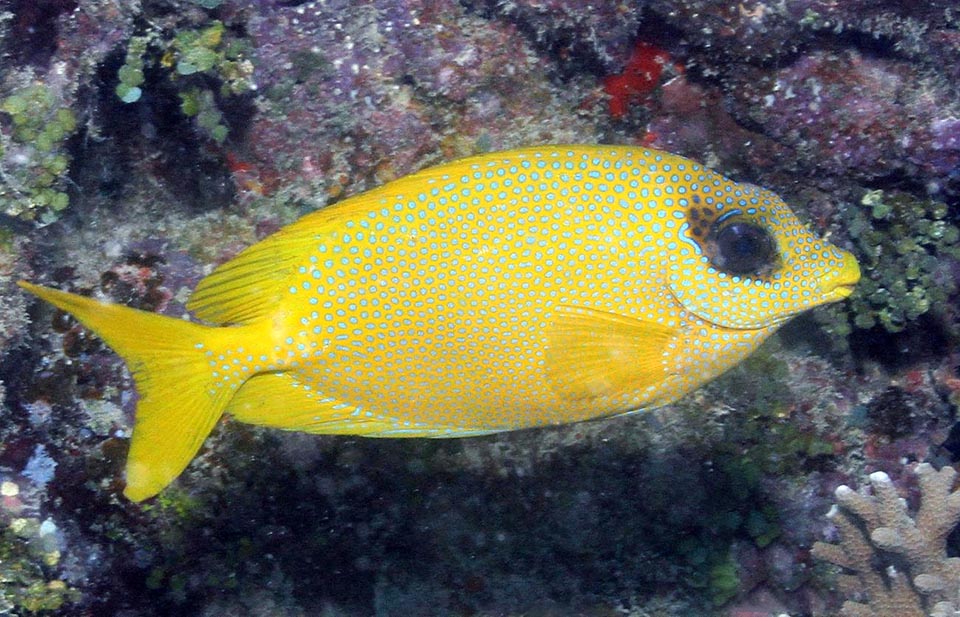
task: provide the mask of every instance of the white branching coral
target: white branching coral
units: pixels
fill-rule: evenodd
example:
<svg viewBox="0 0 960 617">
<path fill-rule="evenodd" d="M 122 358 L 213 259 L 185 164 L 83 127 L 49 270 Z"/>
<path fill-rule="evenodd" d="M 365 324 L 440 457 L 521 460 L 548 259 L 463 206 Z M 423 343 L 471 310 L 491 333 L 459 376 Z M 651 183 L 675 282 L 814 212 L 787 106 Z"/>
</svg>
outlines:
<svg viewBox="0 0 960 617">
<path fill-rule="evenodd" d="M 916 468 L 921 494 L 921 503 L 915 516 L 911 517 L 905 501 L 899 497 L 887 473 L 875 472 L 869 477 L 872 494 L 866 490 L 856 492 L 847 486 L 839 486 L 835 492 L 837 503 L 827 515 L 839 530 L 840 544 L 817 542 L 813 548 L 813 556 L 841 567 L 844 572 L 837 581 L 840 589 L 848 599 L 840 612 L 845 617 L 954 617 L 960 614 L 960 558 L 947 557 L 946 538 L 960 520 L 960 490 L 953 490 L 957 472 L 950 466 L 937 471 L 925 462 Z"/>
</svg>

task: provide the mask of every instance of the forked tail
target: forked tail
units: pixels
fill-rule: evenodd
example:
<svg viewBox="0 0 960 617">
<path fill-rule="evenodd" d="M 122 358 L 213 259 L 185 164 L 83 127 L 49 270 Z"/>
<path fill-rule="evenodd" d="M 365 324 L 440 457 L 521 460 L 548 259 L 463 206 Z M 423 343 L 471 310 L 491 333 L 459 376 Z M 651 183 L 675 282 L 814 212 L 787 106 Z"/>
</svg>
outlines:
<svg viewBox="0 0 960 617">
<path fill-rule="evenodd" d="M 20 286 L 38 297 L 71 314 L 98 335 L 125 360 L 134 378 L 139 397 L 132 439 L 126 467 L 126 497 L 137 502 L 154 496 L 176 478 L 193 458 L 223 412 L 232 395 L 232 389 L 218 386 L 203 349 L 219 329 L 134 309 L 44 287 L 21 281 Z"/>
</svg>

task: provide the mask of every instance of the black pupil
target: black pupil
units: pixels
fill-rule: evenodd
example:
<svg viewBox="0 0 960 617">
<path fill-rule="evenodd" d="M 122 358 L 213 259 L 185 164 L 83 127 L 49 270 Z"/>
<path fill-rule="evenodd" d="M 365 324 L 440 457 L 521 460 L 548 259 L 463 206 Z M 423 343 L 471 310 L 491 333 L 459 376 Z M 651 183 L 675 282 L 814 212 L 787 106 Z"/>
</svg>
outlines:
<svg viewBox="0 0 960 617">
<path fill-rule="evenodd" d="M 767 231 L 760 227 L 749 223 L 733 223 L 719 230 L 716 236 L 716 242 L 717 254 L 714 260 L 717 267 L 730 274 L 737 275 L 757 274 L 771 264 L 773 255 L 773 242 Z"/>
</svg>

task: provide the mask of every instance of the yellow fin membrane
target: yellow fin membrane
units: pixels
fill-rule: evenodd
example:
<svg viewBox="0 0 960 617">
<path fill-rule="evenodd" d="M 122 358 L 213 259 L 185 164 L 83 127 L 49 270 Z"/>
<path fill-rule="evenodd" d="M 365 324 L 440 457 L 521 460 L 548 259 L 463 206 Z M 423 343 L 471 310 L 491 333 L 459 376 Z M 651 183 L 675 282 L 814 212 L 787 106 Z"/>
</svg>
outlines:
<svg viewBox="0 0 960 617">
<path fill-rule="evenodd" d="M 283 429 L 323 434 L 341 434 L 372 435 L 392 427 L 391 423 L 370 418 L 360 414 L 355 407 L 329 398 L 313 390 L 305 389 L 292 375 L 281 373 L 268 373 L 254 376 L 242 384 L 226 408 L 226 413 L 243 422 Z"/>
<path fill-rule="evenodd" d="M 562 305 L 556 307 L 547 334 L 548 345 L 545 356 L 547 376 L 556 393 L 571 401 L 619 396 L 638 387 L 649 387 L 661 382 L 668 377 L 663 358 L 670 341 L 680 334 L 676 329 L 657 323 L 588 308 Z"/>
<path fill-rule="evenodd" d="M 494 433 L 498 430 L 470 429 L 437 425 L 419 425 L 411 427 L 398 427 L 396 422 L 374 413 L 368 413 L 358 407 L 344 403 L 297 383 L 294 376 L 286 373 L 268 373 L 254 376 L 243 383 L 228 404 L 225 413 L 242 422 L 287 430 L 321 434 L 345 434 L 369 437 L 431 437 L 442 438 L 484 435 Z"/>
<path fill-rule="evenodd" d="M 232 393 L 229 389 L 215 387 L 204 355 L 197 350 L 213 329 L 182 320 L 117 305 L 20 281 L 19 286 L 72 315 L 98 335 L 125 360 L 133 376 L 140 397 L 126 470 L 127 486 L 123 494 L 134 502 L 154 496 L 180 474 L 194 456 L 220 416 Z"/>
</svg>

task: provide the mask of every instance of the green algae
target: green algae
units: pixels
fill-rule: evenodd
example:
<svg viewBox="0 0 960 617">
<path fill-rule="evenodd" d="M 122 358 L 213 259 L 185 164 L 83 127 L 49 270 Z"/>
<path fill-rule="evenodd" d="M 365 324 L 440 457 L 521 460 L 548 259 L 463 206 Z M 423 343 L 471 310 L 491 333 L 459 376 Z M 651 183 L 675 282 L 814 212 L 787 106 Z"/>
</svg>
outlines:
<svg viewBox="0 0 960 617">
<path fill-rule="evenodd" d="M 200 88 L 189 88 L 178 93 L 181 100 L 181 110 L 186 116 L 196 118 L 197 124 L 212 138 L 219 143 L 224 142 L 228 134 L 228 129 L 224 121 L 222 114 L 216 105 L 213 93 L 208 90 Z"/>
<path fill-rule="evenodd" d="M 119 82 L 115 88 L 116 95 L 125 103 L 132 103 L 138 101 L 142 95 L 141 87 L 145 81 L 144 70 L 144 58 L 154 37 L 148 36 L 134 36 L 129 39 L 124 64 L 119 68 L 117 73 Z"/>
<path fill-rule="evenodd" d="M 214 9 L 218 7 L 222 4 L 222 0 L 189 0 L 194 4 L 206 9 Z"/>
<path fill-rule="evenodd" d="M 135 103 L 140 100 L 144 88 L 150 87 L 145 76 L 151 68 L 165 74 L 175 86 L 181 102 L 181 111 L 187 116 L 195 119 L 199 130 L 218 143 L 226 141 L 229 130 L 219 106 L 218 100 L 251 92 L 256 87 L 252 81 L 253 65 L 248 59 L 250 46 L 243 39 L 233 36 L 221 21 L 214 20 L 208 24 L 198 27 L 181 29 L 171 34 L 156 29 L 130 39 L 124 63 L 117 72 L 116 96 L 125 103 Z"/>
<path fill-rule="evenodd" d="M 77 131 L 77 121 L 73 112 L 52 89 L 42 84 L 35 83 L 17 89 L 0 101 L 0 110 L 10 118 L 10 131 L 0 134 L 0 211 L 9 216 L 42 223 L 53 222 L 69 204 L 66 175 L 71 162 L 66 147 L 68 139 Z"/>
<path fill-rule="evenodd" d="M 709 576 L 709 587 L 712 593 L 712 600 L 716 606 L 721 606 L 725 604 L 735 597 L 739 591 L 740 581 L 737 570 L 737 566 L 732 559 L 728 559 L 715 565 L 710 569 Z"/>
<path fill-rule="evenodd" d="M 938 315 L 957 293 L 957 282 L 950 270 L 960 258 L 960 229 L 949 220 L 949 208 L 945 203 L 899 191 L 872 190 L 865 193 L 860 202 L 861 208 L 844 208 L 841 215 L 861 265 L 863 276 L 854 293 L 847 302 L 816 311 L 816 316 L 836 337 L 844 337 L 856 329 L 864 330 L 879 328 L 891 333 L 902 332 L 926 314 Z"/>
<path fill-rule="evenodd" d="M 65 604 L 79 599 L 79 592 L 69 586 L 63 581 L 48 574 L 48 570 L 59 558 L 59 552 L 55 554 L 55 560 L 42 531 L 43 526 L 37 519 L 27 518 L 12 519 L 9 525 L 0 532 L 0 614 L 30 614 L 59 609 Z"/>
<path fill-rule="evenodd" d="M 947 220 L 948 208 L 944 203 L 928 199 L 920 199 L 903 192 L 885 193 L 879 190 L 866 193 L 860 203 L 868 210 L 869 216 L 861 209 L 851 211 L 850 231 L 862 260 L 865 276 L 849 303 L 854 325 L 860 328 L 869 328 L 878 325 L 891 332 L 898 332 L 937 305 L 945 303 L 956 290 L 956 281 L 942 269 L 944 258 L 960 259 L 960 230 Z"/>
</svg>

